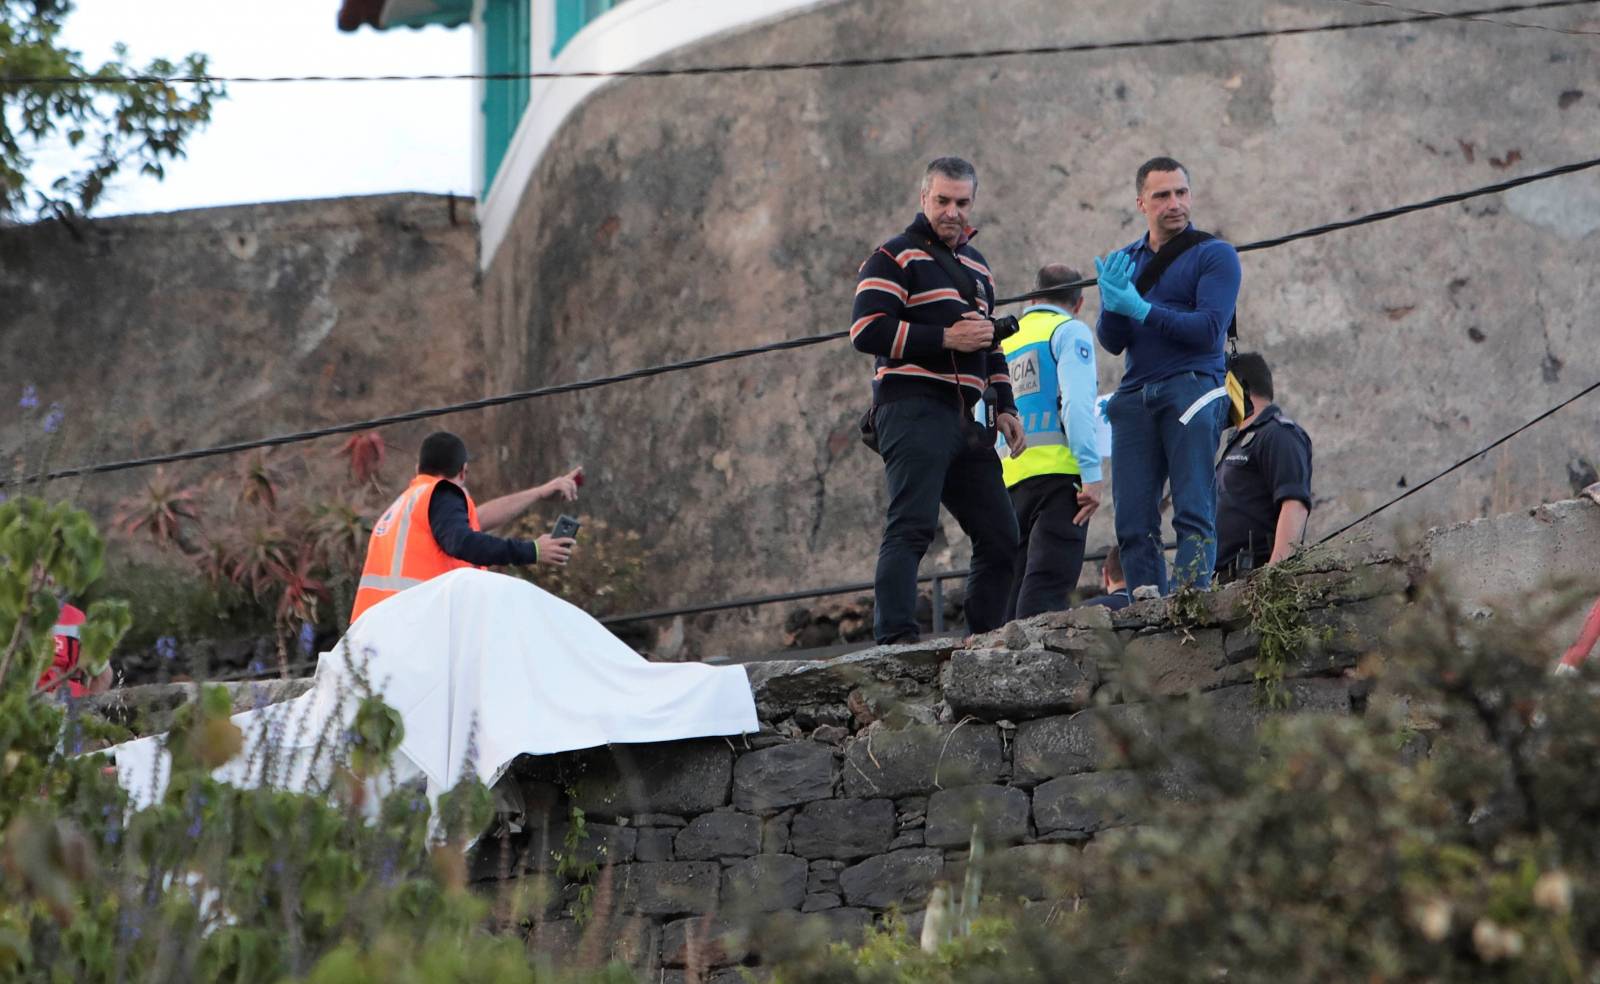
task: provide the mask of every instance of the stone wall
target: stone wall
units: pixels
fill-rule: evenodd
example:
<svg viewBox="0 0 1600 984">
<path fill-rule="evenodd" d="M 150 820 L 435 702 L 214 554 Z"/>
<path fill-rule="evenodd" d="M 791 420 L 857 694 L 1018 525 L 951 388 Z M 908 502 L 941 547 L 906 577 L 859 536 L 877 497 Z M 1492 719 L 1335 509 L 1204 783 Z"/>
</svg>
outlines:
<svg viewBox="0 0 1600 984">
<path fill-rule="evenodd" d="M 763 728 L 754 736 L 603 749 L 520 760 L 500 787 L 501 826 L 476 848 L 473 870 L 484 892 L 557 871 L 560 856 L 595 865 L 588 898 L 574 880 L 556 877 L 547 903 L 514 930 L 556 954 L 619 956 L 655 980 L 683 980 L 686 964 L 709 963 L 713 982 L 740 980 L 732 969 L 827 939 L 850 939 L 898 910 L 916 927 L 936 883 L 961 884 L 976 824 L 987 850 L 985 892 L 1050 904 L 1084 893 L 1072 872 L 1111 832 L 1139 821 L 1141 796 L 1186 796 L 1184 775 L 1141 776 L 1117 765 L 1113 746 L 1141 738 L 1161 740 L 1154 700 L 1203 701 L 1220 736 L 1248 741 L 1266 715 L 1256 681 L 1258 641 L 1242 613 L 1243 585 L 1205 595 L 1182 629 L 1173 629 L 1165 601 L 1144 602 L 1112 616 L 1099 607 L 1041 616 L 959 645 L 954 640 L 872 649 L 826 662 L 763 662 L 748 667 Z M 1403 565 L 1387 559 L 1356 564 L 1330 558 L 1296 579 L 1320 642 L 1285 667 L 1285 687 L 1295 713 L 1360 714 L 1368 696 L 1349 672 L 1395 617 L 1410 579 Z M 588 836 L 568 837 L 580 812 Z"/>
<path fill-rule="evenodd" d="M 0 433 L 9 466 L 71 465 L 130 458 L 294 431 L 482 396 L 486 382 L 484 347 L 478 329 L 471 202 L 438 195 L 404 194 L 352 199 L 228 207 L 66 224 L 54 222 L 0 229 L 0 363 L 6 367 Z M 464 415 L 388 429 L 384 436 L 396 450 L 385 476 L 403 484 L 422 436 L 444 423 L 488 451 L 482 417 Z M 115 504 L 152 478 L 144 469 L 71 481 L 56 488 L 109 521 Z M 270 461 L 297 479 L 332 464 L 340 438 L 273 452 Z M 32 384 L 43 407 L 59 402 L 65 417 L 49 439 L 14 406 L 23 386 Z M 237 472 L 242 460 L 232 456 L 168 469 L 183 485 Z M 490 481 L 498 458 L 485 452 L 479 460 Z"/>
<path fill-rule="evenodd" d="M 597 375 L 847 326 L 854 275 L 864 255 L 912 218 L 920 165 L 941 152 L 969 155 L 980 169 L 979 241 L 1006 292 L 1024 289 L 1041 261 L 1065 260 L 1087 269 L 1091 256 L 1139 235 L 1131 175 L 1142 159 L 1171 152 L 1192 167 L 1198 225 L 1238 241 L 1262 238 L 1591 156 L 1587 135 L 1600 127 L 1599 51 L 1581 38 L 1483 23 L 1441 23 L 1184 47 L 833 71 L 619 81 L 593 96 L 554 138 L 484 279 L 484 329 L 495 390 Z M 1600 178 L 1591 172 L 1245 257 L 1241 344 L 1269 354 L 1285 411 L 1307 427 L 1316 445 L 1314 536 L 1339 525 L 1600 377 L 1600 352 L 1586 337 L 1600 287 L 1571 260 L 1600 237 Z M 581 459 L 591 468 L 586 509 L 629 519 L 669 578 L 651 584 L 663 605 L 869 578 L 883 515 L 881 467 L 856 441 L 852 422 L 867 399 L 868 360 L 840 342 L 498 411 L 495 428 L 516 459 L 554 468 Z M 1158 0 L 1134 10 L 1114 0 L 1016 0 L 952 6 L 917 0 L 846 0 L 681 52 L 679 63 L 766 61 L 1243 30 L 1369 19 L 1377 14 L 1319 0 Z M 1598 451 L 1582 408 L 1557 416 L 1367 527 L 1384 538 L 1395 521 L 1420 527 L 1559 498 L 1593 475 Z M 753 617 L 774 640 L 782 611 L 718 615 L 700 649 L 715 656 L 751 647 Z M 963 537 L 947 521 L 926 569 L 964 566 Z M 1592 9 L 1541 12 L 1552 26 L 1600 27 Z M 1090 525 L 1091 548 L 1110 540 L 1109 514 Z M 1121 361 L 1101 353 L 1103 388 L 1117 380 Z"/>
<path fill-rule="evenodd" d="M 1180 628 L 1166 602 L 1143 602 L 1118 613 L 1084 608 L 1018 622 L 985 636 L 865 650 L 828 661 L 768 661 L 747 666 L 762 728 L 757 734 L 520 758 L 496 788 L 497 820 L 470 857 L 476 888 L 489 897 L 523 893 L 526 918 L 499 926 L 562 960 L 619 956 L 660 982 L 685 980 L 687 965 L 710 964 L 709 980 L 724 984 L 791 950 L 851 937 L 899 912 L 915 930 L 935 885 L 962 883 L 976 823 L 986 846 L 984 893 L 1043 908 L 1092 894 L 1096 857 L 1160 798 L 1184 802 L 1198 788 L 1184 766 L 1132 772 L 1123 753 L 1149 744 L 1170 747 L 1199 722 L 1224 741 L 1251 741 L 1269 715 L 1259 683 L 1260 641 L 1244 610 L 1249 586 L 1235 584 L 1184 601 Z M 1481 617 L 1541 603 L 1584 566 L 1600 507 L 1586 498 L 1435 530 L 1406 557 L 1309 555 L 1291 582 L 1315 640 L 1282 666 L 1289 713 L 1374 714 L 1418 732 L 1416 751 L 1437 722 L 1356 670 L 1364 654 L 1382 651 L 1418 580 L 1431 576 L 1462 607 Z M 96 698 L 99 711 L 142 734 L 157 731 L 193 688 L 151 687 Z M 233 695 L 240 709 L 302 692 L 305 680 L 277 686 L 239 685 Z M 1512 567 L 1498 580 L 1483 578 L 1478 556 L 1497 551 Z M 1559 625 L 1550 637 L 1551 661 L 1571 639 Z"/>
</svg>

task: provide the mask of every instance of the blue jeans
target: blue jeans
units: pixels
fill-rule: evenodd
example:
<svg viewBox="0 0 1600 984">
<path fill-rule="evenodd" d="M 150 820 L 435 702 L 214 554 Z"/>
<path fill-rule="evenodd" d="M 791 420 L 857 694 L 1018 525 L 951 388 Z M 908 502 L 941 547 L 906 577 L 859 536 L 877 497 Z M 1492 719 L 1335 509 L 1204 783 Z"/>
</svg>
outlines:
<svg viewBox="0 0 1600 984">
<path fill-rule="evenodd" d="M 937 533 L 940 503 L 946 506 L 972 541 L 972 563 L 964 602 L 969 629 L 973 633 L 990 631 L 1004 624 L 1004 614 L 1018 542 L 1018 527 L 1004 483 L 999 460 L 992 445 L 975 446 L 967 441 L 964 428 L 969 418 L 958 411 L 954 392 L 947 401 L 914 395 L 875 408 L 875 422 L 885 466 L 889 501 L 875 577 L 875 640 L 883 643 L 916 637 L 920 631 L 916 616 L 918 565 Z"/>
<path fill-rule="evenodd" d="M 1216 550 L 1216 496 L 1214 460 L 1230 403 L 1219 379 L 1188 371 L 1129 391 L 1118 391 L 1108 402 L 1106 411 L 1112 428 L 1113 499 L 1116 535 L 1129 590 L 1152 584 L 1165 596 L 1170 590 L 1161 540 L 1160 503 L 1164 484 L 1170 481 L 1174 511 L 1173 526 L 1178 542 L 1175 564 L 1178 579 L 1202 588 L 1210 585 Z"/>
</svg>

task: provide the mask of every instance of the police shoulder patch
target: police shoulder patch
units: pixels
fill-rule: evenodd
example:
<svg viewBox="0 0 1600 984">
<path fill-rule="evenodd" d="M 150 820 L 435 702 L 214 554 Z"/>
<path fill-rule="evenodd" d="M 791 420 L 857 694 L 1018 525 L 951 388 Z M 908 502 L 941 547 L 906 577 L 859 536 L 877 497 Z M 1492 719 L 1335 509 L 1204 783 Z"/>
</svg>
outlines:
<svg viewBox="0 0 1600 984">
<path fill-rule="evenodd" d="M 1080 362 L 1086 365 L 1092 363 L 1093 359 L 1093 351 L 1092 347 L 1088 342 L 1078 339 L 1075 343 L 1075 353 Z"/>
</svg>

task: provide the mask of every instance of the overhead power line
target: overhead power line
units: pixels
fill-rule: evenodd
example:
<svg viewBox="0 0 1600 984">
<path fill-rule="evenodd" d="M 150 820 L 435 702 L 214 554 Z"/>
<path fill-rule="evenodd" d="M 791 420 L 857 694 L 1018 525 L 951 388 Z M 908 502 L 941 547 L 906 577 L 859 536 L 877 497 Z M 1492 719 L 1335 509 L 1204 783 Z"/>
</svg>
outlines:
<svg viewBox="0 0 1600 984">
<path fill-rule="evenodd" d="M 1485 186 L 1321 225 L 1276 237 L 1247 243 L 1235 246 L 1238 253 L 1270 249 L 1300 240 L 1318 237 L 1349 228 L 1366 225 L 1487 195 L 1497 194 L 1525 185 L 1600 166 L 1599 158 L 1564 165 Z M 1051 295 L 1064 290 L 1097 285 L 1096 278 L 1087 278 L 1071 283 L 996 300 L 996 307 Z"/>
<path fill-rule="evenodd" d="M 391 425 L 581 391 L 781 351 L 798 349 L 847 338 L 848 330 L 801 337 L 601 377 L 498 395 L 486 398 L 291 433 L 204 448 L 66 468 L 38 476 L 27 476 L 0 481 L 0 488 L 41 481 L 107 473 L 233 454 L 369 430 Z M 1246 244 L 1237 248 L 1242 252 L 1262 250 L 1355 227 L 1376 223 L 1411 213 L 1501 192 L 1532 183 L 1600 166 L 1600 158 L 1567 164 L 1505 181 Z M 996 303 L 1009 303 L 1032 295 L 1024 295 Z M 1094 285 L 1093 280 L 1079 282 L 1084 286 Z"/>
<path fill-rule="evenodd" d="M 53 85 L 165 85 L 207 83 L 238 84 L 319 82 L 412 82 L 651 78 L 807 71 L 945 62 L 978 61 L 1005 58 L 1162 48 L 1340 32 L 1452 20 L 1481 21 L 1494 15 L 1592 5 L 1600 0 L 1542 0 L 1453 12 L 1424 11 L 1367 21 L 1342 22 L 1169 37 L 990 48 L 950 52 L 930 52 L 797 61 L 608 70 L 358 75 L 289 75 L 267 76 L 235 75 L 0 75 L 0 84 Z"/>
<path fill-rule="evenodd" d="M 1569 398 L 1547 410 L 1480 449 L 1454 463 L 1425 481 L 1392 498 L 1320 539 L 1316 545 L 1322 545 L 1368 521 L 1400 502 L 1419 492 L 1457 470 L 1478 459 L 1570 405 L 1600 389 L 1599 380 Z"/>
<path fill-rule="evenodd" d="M 1472 13 L 1445 14 L 1424 8 L 1416 8 L 1388 2 L 1384 0 L 1340 0 L 1342 2 L 1359 6 L 1388 9 L 1413 14 L 1439 14 L 1457 19 L 1499 26 L 1543 31 L 1572 36 L 1585 37 L 1600 36 L 1600 31 L 1580 29 L 1574 29 L 1517 21 L 1510 21 Z"/>
</svg>

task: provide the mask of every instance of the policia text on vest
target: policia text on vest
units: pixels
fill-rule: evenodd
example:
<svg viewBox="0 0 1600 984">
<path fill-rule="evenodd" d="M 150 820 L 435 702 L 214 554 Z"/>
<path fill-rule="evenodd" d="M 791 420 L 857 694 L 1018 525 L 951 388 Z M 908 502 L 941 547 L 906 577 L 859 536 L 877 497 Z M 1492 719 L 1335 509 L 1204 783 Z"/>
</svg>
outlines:
<svg viewBox="0 0 1600 984">
<path fill-rule="evenodd" d="M 1101 467 L 1095 439 L 1097 380 L 1094 342 L 1090 327 L 1072 316 L 1082 305 L 1081 295 L 1064 301 L 1071 309 L 1051 304 L 1036 305 L 1022 313 L 1017 333 L 1002 341 L 1027 448 L 1013 459 L 1002 437 L 997 444 L 1004 477 L 1018 521 L 1020 540 L 1006 612 L 1007 620 L 1065 608 L 1080 576 L 1089 517 L 1097 506 Z M 1052 285 L 1048 281 L 1069 282 L 1079 279 L 1075 271 L 1047 266 L 1040 274 L 1041 287 Z"/>
</svg>

